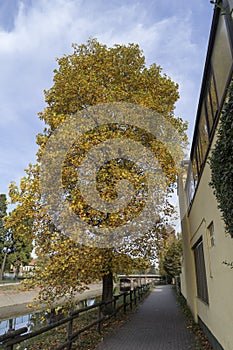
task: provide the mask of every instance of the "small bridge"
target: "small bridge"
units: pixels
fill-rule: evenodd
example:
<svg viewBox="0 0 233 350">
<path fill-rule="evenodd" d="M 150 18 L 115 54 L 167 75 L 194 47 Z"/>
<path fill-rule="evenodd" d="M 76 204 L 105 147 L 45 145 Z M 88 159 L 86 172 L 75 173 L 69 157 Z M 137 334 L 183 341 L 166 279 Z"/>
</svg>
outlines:
<svg viewBox="0 0 233 350">
<path fill-rule="evenodd" d="M 156 282 L 160 282 L 162 280 L 162 276 L 158 274 L 120 274 L 116 276 L 120 279 L 120 290 L 123 291 L 131 290 L 138 286 L 141 286 L 145 284 L 150 283 L 154 281 Z"/>
</svg>

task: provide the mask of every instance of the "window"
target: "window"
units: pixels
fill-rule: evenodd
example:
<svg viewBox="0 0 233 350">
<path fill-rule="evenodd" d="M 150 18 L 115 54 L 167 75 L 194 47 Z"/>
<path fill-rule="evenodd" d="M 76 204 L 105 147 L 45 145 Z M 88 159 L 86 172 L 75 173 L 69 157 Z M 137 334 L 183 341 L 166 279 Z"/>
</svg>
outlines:
<svg viewBox="0 0 233 350">
<path fill-rule="evenodd" d="M 229 5 L 230 7 L 230 11 L 233 7 L 233 0 L 228 0 Z"/>
<path fill-rule="evenodd" d="M 188 202 L 192 199 L 199 182 L 204 164 L 207 158 L 207 153 L 213 136 L 216 123 L 225 95 L 227 84 L 229 84 L 230 73 L 233 66 L 233 45 L 231 41 L 233 41 L 233 25 L 228 23 L 229 19 L 225 16 L 219 15 L 218 22 L 216 25 L 214 33 L 213 41 L 211 40 L 210 50 L 206 64 L 205 74 L 203 78 L 201 97 L 198 109 L 197 121 L 195 129 L 195 138 L 193 141 L 191 157 L 192 169 L 192 177 L 186 177 L 189 182 L 186 187 Z M 233 4 L 233 0 L 231 0 L 231 4 Z"/>
<path fill-rule="evenodd" d="M 213 220 L 208 227 L 208 229 L 207 227 L 208 232 L 210 247 L 216 246 L 215 245 L 215 236 L 214 229 L 214 225 Z"/>
<path fill-rule="evenodd" d="M 213 119 L 215 119 L 219 106 L 217 97 L 216 86 L 214 76 L 215 75 L 211 74 L 209 86 L 209 91 L 211 102 L 212 107 Z"/>
<path fill-rule="evenodd" d="M 211 73 L 207 87 L 206 100 L 206 105 L 207 115 L 206 113 L 208 128 L 208 130 L 209 138 L 211 133 L 214 121 L 216 117 L 218 110 L 219 107 L 217 97 L 215 81 L 213 73 Z"/>
<path fill-rule="evenodd" d="M 207 281 L 206 274 L 205 263 L 204 258 L 203 243 L 202 239 L 201 239 L 194 248 L 195 263 L 196 271 L 197 291 L 198 298 L 199 298 L 203 301 L 208 304 L 209 300 L 208 295 Z"/>
<path fill-rule="evenodd" d="M 200 134 L 198 134 L 196 148 L 196 155 L 198 166 L 198 172 L 200 172 L 201 167 L 203 158 L 203 154 L 201 144 Z"/>
<path fill-rule="evenodd" d="M 196 187 L 198 180 L 198 171 L 196 158 L 196 154 L 194 154 L 193 161 L 192 160 L 193 174 L 194 186 Z"/>
<path fill-rule="evenodd" d="M 207 152 L 209 142 L 208 131 L 206 120 L 205 112 L 203 107 L 203 111 L 201 114 L 199 124 L 199 135 L 200 141 L 199 141 L 201 152 L 201 163 L 203 163 Z"/>
<path fill-rule="evenodd" d="M 193 196 L 195 191 L 194 184 L 193 173 L 192 166 L 191 162 L 190 162 L 188 170 L 186 185 L 186 189 L 185 187 L 187 197 L 187 201 L 188 205 L 190 204 L 193 198 Z"/>
<path fill-rule="evenodd" d="M 218 98 L 220 104 L 224 93 L 224 92 L 232 64 L 232 56 L 230 46 L 225 20 L 225 16 L 219 16 L 219 21 L 215 39 L 213 51 L 212 56 L 212 65 L 214 72 L 216 83 Z"/>
</svg>

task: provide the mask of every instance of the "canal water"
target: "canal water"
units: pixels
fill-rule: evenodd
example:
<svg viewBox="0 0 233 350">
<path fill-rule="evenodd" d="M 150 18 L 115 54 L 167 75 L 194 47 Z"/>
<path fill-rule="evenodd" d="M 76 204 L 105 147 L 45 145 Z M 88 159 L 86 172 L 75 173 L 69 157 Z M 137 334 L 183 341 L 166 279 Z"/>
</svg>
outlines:
<svg viewBox="0 0 233 350">
<path fill-rule="evenodd" d="M 1 321 L 0 322 L 0 335 L 4 334 L 8 331 L 13 329 L 16 330 L 23 327 L 27 327 L 28 328 L 28 332 L 32 331 L 56 321 L 63 316 L 62 312 L 62 308 L 60 308 L 57 314 L 53 311 L 49 312 L 40 312 L 27 314 L 13 318 L 8 319 Z M 97 298 L 89 298 L 91 299 L 87 299 L 79 301 L 77 305 L 77 309 L 78 309 L 93 305 L 97 300 Z"/>
</svg>

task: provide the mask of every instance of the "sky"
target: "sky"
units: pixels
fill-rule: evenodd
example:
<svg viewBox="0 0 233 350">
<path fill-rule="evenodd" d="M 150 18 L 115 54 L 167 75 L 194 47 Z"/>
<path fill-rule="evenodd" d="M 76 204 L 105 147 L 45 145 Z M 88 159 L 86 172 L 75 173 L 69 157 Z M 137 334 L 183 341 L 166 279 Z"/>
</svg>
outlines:
<svg viewBox="0 0 233 350">
<path fill-rule="evenodd" d="M 162 67 L 164 73 L 172 78 L 179 86 L 180 98 L 176 106 L 175 114 L 181 117 L 189 122 L 188 134 L 191 141 L 205 60 L 210 29 L 213 13 L 213 7 L 208 0 L 141 0 L 137 1 L 129 0 L 0 0 L 0 193 L 8 193 L 9 182 L 14 181 L 18 184 L 28 164 L 35 162 L 35 156 L 37 148 L 35 140 L 37 134 L 43 131 L 44 126 L 37 115 L 45 107 L 44 96 L 44 89 L 48 89 L 52 86 L 53 70 L 57 67 L 56 58 L 72 52 L 72 43 L 80 44 L 86 42 L 91 36 L 97 38 L 100 42 L 109 46 L 116 44 L 138 43 L 146 58 L 146 62 L 148 66 L 154 62 Z"/>
</svg>

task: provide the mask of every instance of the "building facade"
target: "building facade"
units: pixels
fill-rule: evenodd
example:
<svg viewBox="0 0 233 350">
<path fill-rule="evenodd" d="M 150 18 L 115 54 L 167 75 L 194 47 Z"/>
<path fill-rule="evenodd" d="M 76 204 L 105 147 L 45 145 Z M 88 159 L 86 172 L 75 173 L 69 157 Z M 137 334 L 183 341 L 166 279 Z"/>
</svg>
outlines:
<svg viewBox="0 0 233 350">
<path fill-rule="evenodd" d="M 189 162 L 184 162 L 184 174 L 180 177 L 178 190 L 180 205 L 181 224 L 183 240 L 183 254 L 181 280 L 181 291 L 195 318 L 207 335 L 214 348 L 218 350 L 233 350 L 233 304 L 232 300 L 233 294 L 233 239 L 227 233 L 212 189 L 209 184 L 211 180 L 211 174 L 208 159 L 216 141 L 220 115 L 227 97 L 227 89 L 232 79 L 233 65 L 233 20 L 231 13 L 233 6 L 233 0 L 225 0 L 220 4 L 224 10 L 216 8 L 214 12 L 207 53 L 193 139 Z"/>
</svg>

